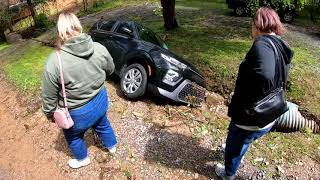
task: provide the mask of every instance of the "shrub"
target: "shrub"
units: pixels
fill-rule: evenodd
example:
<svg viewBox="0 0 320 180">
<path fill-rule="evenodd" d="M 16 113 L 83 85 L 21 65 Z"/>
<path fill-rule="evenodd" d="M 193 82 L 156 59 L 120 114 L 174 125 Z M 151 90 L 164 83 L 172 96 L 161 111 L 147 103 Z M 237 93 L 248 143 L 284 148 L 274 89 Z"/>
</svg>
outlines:
<svg viewBox="0 0 320 180">
<path fill-rule="evenodd" d="M 36 29 L 39 29 L 44 30 L 48 29 L 49 25 L 50 25 L 49 20 L 46 14 L 42 13 L 38 14 L 34 19 L 35 23 L 34 21 Z"/>
<path fill-rule="evenodd" d="M 320 17 L 320 0 L 310 0 L 308 4 L 306 6 L 306 8 L 305 8 L 310 17 L 311 20 L 315 22 L 318 21 L 319 21 Z"/>
<path fill-rule="evenodd" d="M 283 10 L 292 10 L 297 8 L 300 9 L 305 5 L 304 0 L 296 0 L 298 1 L 292 0 L 248 0 L 247 3 L 246 9 L 245 10 L 247 15 L 252 16 L 254 16 L 256 11 L 258 8 L 263 6 L 266 7 L 270 7 L 276 10 L 276 11 Z M 310 0 L 313 1 L 320 1 L 320 0 Z"/>
</svg>

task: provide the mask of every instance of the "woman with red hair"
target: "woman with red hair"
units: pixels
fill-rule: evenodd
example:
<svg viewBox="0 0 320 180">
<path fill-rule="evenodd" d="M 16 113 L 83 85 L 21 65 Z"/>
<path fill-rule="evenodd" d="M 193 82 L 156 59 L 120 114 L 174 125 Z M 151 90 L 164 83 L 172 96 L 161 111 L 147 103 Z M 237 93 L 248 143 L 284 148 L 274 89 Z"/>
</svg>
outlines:
<svg viewBox="0 0 320 180">
<path fill-rule="evenodd" d="M 223 179 L 233 179 L 240 165 L 241 161 L 249 146 L 253 141 L 268 133 L 276 123 L 276 119 L 270 119 L 266 118 L 265 120 L 252 119 L 246 118 L 244 111 L 249 107 L 253 107 L 255 103 L 265 97 L 280 85 L 285 89 L 289 68 L 293 55 L 293 51 L 289 48 L 287 44 L 280 36 L 284 34 L 284 28 L 277 13 L 270 8 L 263 7 L 263 8 L 258 9 L 252 23 L 252 37 L 254 41 L 252 46 L 246 56 L 240 65 L 237 79 L 233 97 L 229 106 L 228 114 L 231 118 L 225 149 L 225 165 L 217 164 L 215 170 L 217 175 Z"/>
</svg>

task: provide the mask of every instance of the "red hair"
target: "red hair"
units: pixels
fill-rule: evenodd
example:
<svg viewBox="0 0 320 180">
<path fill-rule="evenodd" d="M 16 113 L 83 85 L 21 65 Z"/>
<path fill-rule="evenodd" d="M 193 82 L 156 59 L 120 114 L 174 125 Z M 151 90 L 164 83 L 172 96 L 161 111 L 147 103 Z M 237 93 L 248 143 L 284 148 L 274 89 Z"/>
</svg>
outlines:
<svg viewBox="0 0 320 180">
<path fill-rule="evenodd" d="M 282 24 L 278 15 L 273 9 L 267 7 L 263 7 L 258 9 L 255 16 L 253 20 L 254 25 L 258 31 L 265 33 L 272 33 L 272 32 L 278 35 L 283 35 L 285 31 L 285 29 Z"/>
</svg>

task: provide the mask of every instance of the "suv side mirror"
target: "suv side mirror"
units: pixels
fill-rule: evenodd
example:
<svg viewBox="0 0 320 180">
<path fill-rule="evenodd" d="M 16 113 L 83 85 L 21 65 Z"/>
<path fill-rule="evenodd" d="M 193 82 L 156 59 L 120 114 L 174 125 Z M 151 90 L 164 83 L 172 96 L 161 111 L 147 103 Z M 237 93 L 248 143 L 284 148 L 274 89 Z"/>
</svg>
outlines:
<svg viewBox="0 0 320 180">
<path fill-rule="evenodd" d="M 121 30 L 121 32 L 131 37 L 133 37 L 133 31 L 125 27 L 122 27 Z"/>
</svg>

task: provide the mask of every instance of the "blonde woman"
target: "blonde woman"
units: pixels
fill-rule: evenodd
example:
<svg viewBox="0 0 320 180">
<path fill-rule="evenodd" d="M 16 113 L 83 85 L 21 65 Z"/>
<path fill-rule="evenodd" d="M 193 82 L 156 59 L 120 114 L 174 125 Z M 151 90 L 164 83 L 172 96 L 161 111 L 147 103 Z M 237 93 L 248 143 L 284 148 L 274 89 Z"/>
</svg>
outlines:
<svg viewBox="0 0 320 180">
<path fill-rule="evenodd" d="M 71 129 L 63 130 L 64 135 L 73 154 L 75 159 L 70 159 L 67 164 L 72 168 L 79 168 L 88 165 L 90 161 L 84 139 L 84 134 L 89 128 L 93 128 L 100 138 L 107 149 L 113 154 L 116 150 L 117 141 L 114 132 L 106 115 L 108 107 L 108 96 L 104 84 L 106 76 L 112 74 L 114 70 L 114 65 L 113 60 L 106 48 L 98 43 L 93 42 L 89 35 L 82 33 L 82 27 L 77 17 L 71 13 L 61 13 L 58 19 L 57 27 L 58 33 L 57 50 L 61 57 L 67 97 L 67 102 L 70 114 L 74 121 L 74 125 Z M 47 115 L 48 119 L 52 119 L 54 112 L 58 106 L 63 107 L 63 100 L 61 90 L 60 78 L 58 60 L 55 52 L 48 56 L 44 69 L 42 83 L 42 89 L 43 111 Z"/>
</svg>

